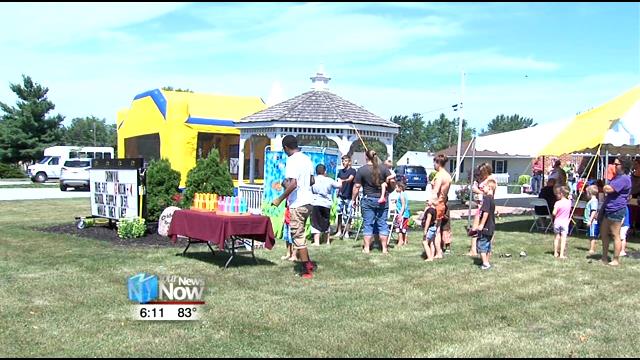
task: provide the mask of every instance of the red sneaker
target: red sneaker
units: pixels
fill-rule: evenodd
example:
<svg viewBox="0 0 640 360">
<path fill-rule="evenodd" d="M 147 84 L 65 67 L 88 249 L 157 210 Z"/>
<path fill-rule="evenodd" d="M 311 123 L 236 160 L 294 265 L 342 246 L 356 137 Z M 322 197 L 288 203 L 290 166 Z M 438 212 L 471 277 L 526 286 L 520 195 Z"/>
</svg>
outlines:
<svg viewBox="0 0 640 360">
<path fill-rule="evenodd" d="M 313 274 L 310 272 L 308 272 L 301 275 L 301 277 L 305 279 L 311 279 L 313 278 Z"/>
<path fill-rule="evenodd" d="M 307 273 L 311 273 L 316 270 L 317 266 L 311 261 L 307 261 L 305 265 L 305 269 Z"/>
</svg>

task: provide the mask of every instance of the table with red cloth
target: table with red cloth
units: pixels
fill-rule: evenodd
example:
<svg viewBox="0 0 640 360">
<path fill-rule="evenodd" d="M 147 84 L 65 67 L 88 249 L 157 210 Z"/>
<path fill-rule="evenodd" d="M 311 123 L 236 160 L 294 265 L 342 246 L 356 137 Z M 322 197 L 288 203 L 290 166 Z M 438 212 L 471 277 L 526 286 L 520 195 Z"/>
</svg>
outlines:
<svg viewBox="0 0 640 360">
<path fill-rule="evenodd" d="M 192 243 L 207 243 L 211 251 L 215 254 L 210 244 L 214 244 L 221 250 L 231 250 L 231 256 L 225 265 L 225 269 L 236 254 L 236 249 L 244 247 L 243 239 L 251 239 L 251 253 L 255 261 L 254 248 L 254 241 L 264 242 L 265 248 L 270 249 L 275 245 L 275 238 L 270 218 L 262 215 L 244 214 L 232 214 L 226 215 L 210 212 L 191 210 L 176 210 L 173 215 L 167 235 L 175 242 L 178 235 L 187 237 L 189 242 L 183 253 L 184 254 Z"/>
</svg>

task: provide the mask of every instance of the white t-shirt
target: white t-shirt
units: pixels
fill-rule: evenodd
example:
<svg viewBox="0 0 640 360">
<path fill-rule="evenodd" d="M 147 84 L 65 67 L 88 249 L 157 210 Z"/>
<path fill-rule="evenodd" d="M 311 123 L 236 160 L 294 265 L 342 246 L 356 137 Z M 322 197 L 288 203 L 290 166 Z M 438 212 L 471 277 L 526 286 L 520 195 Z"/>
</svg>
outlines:
<svg viewBox="0 0 640 360">
<path fill-rule="evenodd" d="M 312 191 L 314 195 L 314 199 L 312 204 L 315 206 L 320 206 L 328 208 L 332 206 L 333 201 L 332 200 L 333 188 L 339 188 L 338 181 L 332 179 L 328 177 L 323 175 L 315 176 L 315 183 L 312 187 Z"/>
<path fill-rule="evenodd" d="M 288 157 L 285 170 L 285 178 L 289 178 L 296 179 L 297 183 L 297 187 L 288 197 L 288 203 L 290 208 L 295 208 L 306 205 L 312 204 L 313 196 L 311 189 L 310 178 L 314 171 L 313 168 L 313 164 L 308 156 L 299 151 Z"/>
</svg>

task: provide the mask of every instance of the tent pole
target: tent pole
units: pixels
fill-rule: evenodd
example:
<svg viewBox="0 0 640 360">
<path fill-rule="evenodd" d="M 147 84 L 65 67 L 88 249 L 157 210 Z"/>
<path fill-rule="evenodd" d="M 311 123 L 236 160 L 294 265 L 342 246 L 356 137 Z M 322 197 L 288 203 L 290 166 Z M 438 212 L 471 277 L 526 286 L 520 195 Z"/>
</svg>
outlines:
<svg viewBox="0 0 640 360">
<path fill-rule="evenodd" d="M 545 185 L 545 175 L 546 171 L 545 166 L 546 157 L 544 156 L 542 157 L 543 163 L 542 177 L 541 180 L 540 189 L 538 190 L 541 190 Z"/>
<path fill-rule="evenodd" d="M 473 190 L 472 192 L 473 186 L 474 176 L 475 162 L 476 142 L 475 144 L 476 139 L 475 135 L 472 141 L 473 142 L 472 157 L 472 161 L 470 173 L 470 182 L 471 186 L 469 188 L 469 207 L 468 216 L 467 227 L 471 227 L 471 206 L 473 198 Z"/>
<path fill-rule="evenodd" d="M 609 151 L 607 146 L 605 144 L 605 160 L 604 165 L 605 163 L 603 174 L 605 176 L 603 176 L 605 184 L 609 184 L 609 180 L 607 178 L 608 173 L 609 155 Z"/>
<path fill-rule="evenodd" d="M 602 161 L 601 150 L 600 147 L 595 155 L 595 160 L 597 161 L 597 165 L 596 180 L 601 178 L 600 173 L 601 175 L 601 169 Z"/>
</svg>

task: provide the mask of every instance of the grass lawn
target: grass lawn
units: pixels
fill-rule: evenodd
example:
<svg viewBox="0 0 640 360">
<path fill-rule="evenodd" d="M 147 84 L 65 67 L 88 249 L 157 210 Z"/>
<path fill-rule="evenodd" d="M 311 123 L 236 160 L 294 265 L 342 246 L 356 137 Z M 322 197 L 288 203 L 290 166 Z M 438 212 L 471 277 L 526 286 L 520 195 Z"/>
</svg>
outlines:
<svg viewBox="0 0 640 360">
<path fill-rule="evenodd" d="M 498 226 L 493 269 L 483 272 L 465 253 L 469 239 L 462 234 L 465 221 L 454 222 L 453 254 L 436 263 L 422 262 L 419 233 L 411 233 L 408 247 L 391 249 L 391 255 L 383 257 L 378 249 L 368 256 L 361 254 L 359 244 L 350 239 L 310 249 L 311 258 L 319 263 L 316 278 L 307 281 L 293 275 L 293 264 L 279 260 L 286 250 L 280 241 L 272 251 L 257 250 L 258 266 L 245 257 L 223 270 L 226 254 L 210 255 L 205 245 L 191 246 L 188 257 L 177 256 L 181 248 L 125 248 L 86 238 L 43 233 L 32 229 L 36 226 L 73 221 L 74 216 L 90 214 L 88 199 L 0 202 L 0 323 L 0 357 L 42 357 L 46 356 L 85 357 L 196 357 L 366 357 L 482 357 L 565 357 L 570 356 L 591 357 L 634 356 L 640 352 L 640 309 L 637 305 L 640 260 L 625 258 L 619 268 L 611 268 L 587 258 L 588 239 L 571 237 L 567 261 L 558 261 L 552 257 L 552 235 L 528 234 L 529 217 L 502 218 Z M 205 305 L 200 321 L 135 321 L 130 314 L 132 306 L 127 297 L 126 277 L 143 271 L 163 275 L 203 276 L 206 282 Z M 629 251 L 638 251 L 638 243 L 630 243 Z M 499 258 L 499 253 L 512 253 L 513 258 Z M 528 251 L 526 259 L 517 257 L 521 250 Z"/>
</svg>

